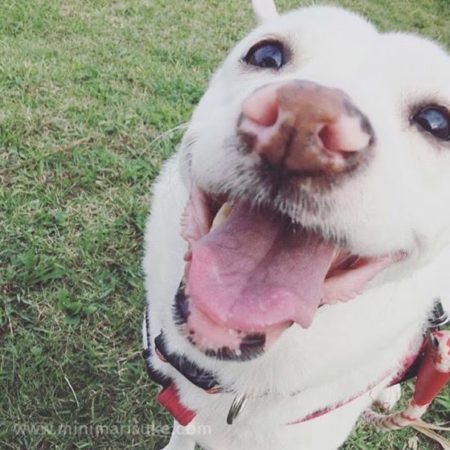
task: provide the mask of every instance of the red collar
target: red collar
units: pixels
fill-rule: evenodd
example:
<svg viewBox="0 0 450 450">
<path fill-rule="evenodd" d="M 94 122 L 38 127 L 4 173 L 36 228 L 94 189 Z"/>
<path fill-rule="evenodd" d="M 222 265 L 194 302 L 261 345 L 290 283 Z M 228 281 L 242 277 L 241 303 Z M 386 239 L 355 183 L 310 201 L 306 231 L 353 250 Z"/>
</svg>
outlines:
<svg viewBox="0 0 450 450">
<path fill-rule="evenodd" d="M 194 411 L 189 409 L 181 403 L 178 393 L 177 389 L 174 383 L 172 382 L 159 393 L 157 397 L 157 401 L 174 417 L 177 422 L 183 426 L 187 426 L 195 417 L 198 414 Z"/>
</svg>

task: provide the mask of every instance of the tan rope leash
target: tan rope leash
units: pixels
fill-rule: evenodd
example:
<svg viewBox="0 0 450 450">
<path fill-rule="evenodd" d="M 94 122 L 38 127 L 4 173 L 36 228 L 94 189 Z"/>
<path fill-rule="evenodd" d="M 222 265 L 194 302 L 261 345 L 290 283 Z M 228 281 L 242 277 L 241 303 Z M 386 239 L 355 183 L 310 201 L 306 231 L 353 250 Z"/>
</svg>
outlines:
<svg viewBox="0 0 450 450">
<path fill-rule="evenodd" d="M 429 425 L 420 420 L 432 402 L 450 380 L 450 330 L 444 330 L 440 331 L 434 331 L 429 334 L 425 347 L 425 355 L 418 372 L 413 396 L 406 408 L 401 411 L 394 413 L 385 415 L 369 410 L 364 413 L 363 418 L 366 422 L 377 427 L 384 431 L 397 430 L 408 426 L 412 426 L 418 430 L 439 442 L 445 450 L 450 450 L 450 441 L 437 434 L 432 430 L 450 431 L 450 429 Z"/>
</svg>

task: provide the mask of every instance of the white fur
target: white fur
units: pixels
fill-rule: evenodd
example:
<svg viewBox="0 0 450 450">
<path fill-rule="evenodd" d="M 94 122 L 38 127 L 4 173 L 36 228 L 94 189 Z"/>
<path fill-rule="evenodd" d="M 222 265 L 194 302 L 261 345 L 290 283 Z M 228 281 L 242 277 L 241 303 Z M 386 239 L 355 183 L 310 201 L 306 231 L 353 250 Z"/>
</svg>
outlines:
<svg viewBox="0 0 450 450">
<path fill-rule="evenodd" d="M 272 2 L 254 1 L 255 12 L 262 24 L 239 43 L 216 73 L 194 114 L 180 149 L 166 164 L 155 186 L 152 213 L 147 227 L 145 260 L 146 286 L 150 308 L 150 329 L 153 337 L 164 328 L 170 349 L 187 355 L 201 366 L 215 372 L 224 384 L 233 386 L 237 392 L 252 393 L 255 397 L 233 426 L 226 425 L 225 418 L 233 398 L 231 394 L 209 395 L 195 387 L 171 367 L 154 358 L 155 366 L 175 379 L 183 402 L 199 413 L 187 431 L 208 425 L 211 432 L 186 437 L 179 426 L 166 450 L 193 450 L 195 441 L 205 449 L 222 450 L 333 450 L 344 442 L 362 411 L 369 406 L 390 380 L 386 378 L 371 391 L 346 405 L 320 418 L 299 425 L 285 425 L 316 410 L 349 398 L 395 370 L 402 358 L 411 351 L 411 345 L 419 343 L 425 319 L 435 297 L 450 298 L 448 275 L 450 259 L 450 145 L 426 135 L 410 122 L 411 109 L 423 102 L 438 103 L 450 107 L 450 61 L 446 52 L 426 39 L 404 34 L 381 34 L 361 17 L 334 7 L 310 7 L 277 17 Z M 180 236 L 180 217 L 188 198 L 190 184 L 194 182 L 207 191 L 217 192 L 225 186 L 237 194 L 252 179 L 239 178 L 235 170 L 235 164 L 250 168 L 254 162 L 251 156 L 244 156 L 231 146 L 243 100 L 257 88 L 269 82 L 296 78 L 305 79 L 344 90 L 371 121 L 376 133 L 375 156 L 366 171 L 317 199 L 327 213 L 310 214 L 298 204 L 279 204 L 279 208 L 306 226 L 320 227 L 324 235 L 332 237 L 347 236 L 352 253 L 374 255 L 405 249 L 410 253 L 408 259 L 378 277 L 362 295 L 352 301 L 320 308 L 309 330 L 294 326 L 287 330 L 266 354 L 250 362 L 225 362 L 206 357 L 179 335 L 172 319 L 171 305 L 183 273 L 186 244 Z M 280 72 L 242 70 L 240 60 L 253 43 L 268 35 L 283 37 L 292 48 L 293 61 Z M 294 391 L 300 392 L 294 397 L 285 395 Z"/>
</svg>

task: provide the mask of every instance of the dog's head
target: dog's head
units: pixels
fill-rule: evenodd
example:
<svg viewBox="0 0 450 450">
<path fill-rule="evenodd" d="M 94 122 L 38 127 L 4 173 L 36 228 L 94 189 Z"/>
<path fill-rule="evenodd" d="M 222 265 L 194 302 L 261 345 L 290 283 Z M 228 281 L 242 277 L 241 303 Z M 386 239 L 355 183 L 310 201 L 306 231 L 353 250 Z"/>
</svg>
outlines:
<svg viewBox="0 0 450 450">
<path fill-rule="evenodd" d="M 192 192 L 183 219 L 183 235 L 189 243 L 184 292 L 178 296 L 177 311 L 182 328 L 198 348 L 229 357 L 250 356 L 264 348 L 294 322 L 307 329 L 323 304 L 348 301 L 390 279 L 407 275 L 428 261 L 450 238 L 450 58 L 444 50 L 428 40 L 405 34 L 382 34 L 361 17 L 334 7 L 309 7 L 279 17 L 272 1 L 254 0 L 254 8 L 261 25 L 240 42 L 220 67 L 196 110 L 182 144 L 182 155 Z"/>
</svg>

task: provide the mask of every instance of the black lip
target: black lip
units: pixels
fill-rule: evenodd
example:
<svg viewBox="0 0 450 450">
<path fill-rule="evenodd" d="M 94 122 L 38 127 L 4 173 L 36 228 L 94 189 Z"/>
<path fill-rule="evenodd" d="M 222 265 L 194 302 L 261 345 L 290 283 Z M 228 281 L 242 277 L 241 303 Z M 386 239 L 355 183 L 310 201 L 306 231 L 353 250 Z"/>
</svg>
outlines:
<svg viewBox="0 0 450 450">
<path fill-rule="evenodd" d="M 197 349 L 209 357 L 216 359 L 228 361 L 246 361 L 257 358 L 263 354 L 266 341 L 266 335 L 262 333 L 255 333 L 243 334 L 241 342 L 239 347 L 239 351 L 233 350 L 228 347 L 224 347 L 217 349 L 200 348 L 196 345 L 189 332 L 186 331 L 186 324 L 190 314 L 188 297 L 185 292 L 185 283 L 181 282 L 175 297 L 173 307 L 173 319 L 180 333 Z"/>
<path fill-rule="evenodd" d="M 191 361 L 184 356 L 179 354 L 168 352 L 165 336 L 162 332 L 160 335 L 155 338 L 155 347 L 165 359 L 167 361 L 190 381 L 194 384 L 203 389 L 206 390 L 217 388 L 218 384 L 217 380 L 212 373 L 201 368 L 192 361 Z"/>
<path fill-rule="evenodd" d="M 179 286 L 179 287 L 175 296 L 175 302 L 173 306 L 173 315 L 175 323 L 179 326 L 186 324 L 190 314 L 189 305 L 188 299 L 185 293 L 185 284 L 183 280 Z"/>
</svg>

